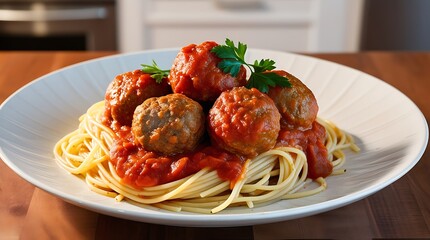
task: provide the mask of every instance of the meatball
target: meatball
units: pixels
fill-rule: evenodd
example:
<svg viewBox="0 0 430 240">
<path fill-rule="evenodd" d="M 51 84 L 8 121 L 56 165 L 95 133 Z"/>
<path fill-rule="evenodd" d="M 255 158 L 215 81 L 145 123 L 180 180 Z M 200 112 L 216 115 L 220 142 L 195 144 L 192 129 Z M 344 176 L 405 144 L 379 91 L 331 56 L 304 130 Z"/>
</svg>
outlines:
<svg viewBox="0 0 430 240">
<path fill-rule="evenodd" d="M 165 96 L 150 98 L 146 100 L 136 108 L 132 123 L 132 132 L 137 142 L 141 144 L 146 150 L 157 152 L 166 155 L 172 155 L 193 150 L 199 143 L 203 135 L 205 128 L 205 116 L 202 108 L 200 104 L 182 94 L 173 93 Z"/>
<path fill-rule="evenodd" d="M 243 87 L 237 87 L 229 91 L 223 92 L 215 102 L 208 115 L 208 128 L 209 134 L 213 143 L 221 148 L 236 154 L 248 157 L 253 157 L 274 147 L 280 128 L 280 115 L 273 101 L 265 94 L 254 88 L 250 89 Z"/>
<path fill-rule="evenodd" d="M 234 77 L 229 74 L 225 73 L 220 69 L 217 66 L 221 59 L 211 52 L 212 48 L 218 45 L 216 42 L 209 41 L 199 44 L 201 45 L 192 44 L 182 48 L 174 60 L 169 76 L 169 81 L 174 93 L 182 93 L 195 100 L 200 101 L 208 101 L 213 102 L 224 91 L 239 86 L 244 86 L 246 83 L 246 69 L 242 66 L 237 76 Z"/>
<path fill-rule="evenodd" d="M 160 96 L 171 93 L 171 89 L 167 82 L 167 78 L 160 83 L 158 83 L 148 74 L 144 73 L 140 70 L 134 70 L 136 71 L 127 72 L 116 76 L 114 80 L 109 85 L 105 95 L 105 122 L 113 120 L 117 121 L 122 126 L 126 125 L 131 126 L 134 110 L 139 105 L 146 99 L 152 97 Z"/>
<path fill-rule="evenodd" d="M 287 77 L 292 85 L 291 87 L 280 87 L 278 86 L 270 88 L 268 94 L 270 98 L 272 98 L 281 114 L 281 127 L 286 128 L 304 130 L 312 128 L 312 123 L 316 120 L 318 111 L 319 108 L 315 97 L 311 90 L 303 83 L 298 78 L 287 72 L 282 70 L 274 70 L 274 72 L 281 76 Z"/>
</svg>

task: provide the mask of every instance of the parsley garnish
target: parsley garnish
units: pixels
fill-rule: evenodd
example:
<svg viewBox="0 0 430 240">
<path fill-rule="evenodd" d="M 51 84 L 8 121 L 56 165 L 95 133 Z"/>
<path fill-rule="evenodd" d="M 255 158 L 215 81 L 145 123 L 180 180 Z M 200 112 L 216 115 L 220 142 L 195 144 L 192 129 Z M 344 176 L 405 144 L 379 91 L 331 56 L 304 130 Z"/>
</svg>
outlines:
<svg viewBox="0 0 430 240">
<path fill-rule="evenodd" d="M 240 42 L 235 46 L 234 42 L 227 38 L 225 41 L 225 45 L 219 45 L 210 50 L 223 60 L 217 65 L 224 73 L 228 73 L 234 77 L 237 76 L 242 65 L 246 66 L 251 72 L 246 88 L 256 88 L 265 93 L 269 92 L 269 87 L 279 86 L 286 87 L 291 87 L 291 84 L 288 79 L 273 72 L 267 72 L 274 69 L 275 69 L 275 61 L 269 59 L 255 60 L 253 64 L 247 63 L 245 60 L 245 54 L 247 49 L 247 45 Z"/>
<path fill-rule="evenodd" d="M 159 68 L 159 67 L 153 59 L 152 64 L 153 65 L 141 64 L 142 68 L 142 72 L 149 74 L 151 74 L 150 76 L 154 79 L 155 79 L 157 83 L 161 83 L 163 78 L 166 78 L 169 74 L 170 70 L 163 70 Z"/>
</svg>

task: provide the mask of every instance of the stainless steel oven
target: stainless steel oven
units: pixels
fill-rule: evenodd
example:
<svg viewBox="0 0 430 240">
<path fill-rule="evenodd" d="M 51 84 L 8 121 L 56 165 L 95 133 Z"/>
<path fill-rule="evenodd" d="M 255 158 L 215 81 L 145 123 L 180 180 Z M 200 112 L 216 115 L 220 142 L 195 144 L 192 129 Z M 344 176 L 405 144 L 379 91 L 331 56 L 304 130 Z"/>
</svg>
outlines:
<svg viewBox="0 0 430 240">
<path fill-rule="evenodd" d="M 0 50 L 117 50 L 116 21 L 115 0 L 8 0 L 0 0 Z"/>
</svg>

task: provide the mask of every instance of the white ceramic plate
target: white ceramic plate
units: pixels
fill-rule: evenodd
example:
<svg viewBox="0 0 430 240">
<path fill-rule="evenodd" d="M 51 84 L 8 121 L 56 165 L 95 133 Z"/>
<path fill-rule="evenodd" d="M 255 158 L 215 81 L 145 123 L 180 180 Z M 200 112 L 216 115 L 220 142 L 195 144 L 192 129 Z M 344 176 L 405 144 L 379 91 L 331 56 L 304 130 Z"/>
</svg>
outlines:
<svg viewBox="0 0 430 240">
<path fill-rule="evenodd" d="M 247 57 L 251 60 L 266 58 L 275 59 L 278 68 L 287 70 L 300 78 L 312 89 L 318 100 L 320 108 L 319 116 L 332 120 L 355 137 L 362 151 L 358 154 L 349 153 L 347 157 L 346 174 L 328 177 L 328 190 L 314 196 L 299 199 L 282 201 L 266 206 L 252 209 L 242 208 L 233 208 L 214 215 L 169 212 L 150 207 L 142 208 L 99 195 L 89 190 L 81 179 L 68 173 L 56 164 L 52 151 L 55 142 L 78 126 L 78 118 L 92 104 L 103 99 L 104 93 L 108 84 L 117 74 L 140 68 L 141 63 L 150 64 L 153 58 L 163 68 L 169 68 L 179 49 L 156 50 L 114 56 L 88 61 L 59 70 L 35 80 L 9 97 L 0 107 L 0 156 L 7 165 L 20 176 L 36 186 L 75 205 L 108 215 L 139 221 L 180 226 L 237 226 L 267 223 L 298 218 L 334 209 L 361 199 L 389 185 L 405 174 L 416 164 L 424 152 L 428 139 L 428 127 L 424 117 L 415 104 L 400 92 L 386 83 L 364 73 L 344 66 L 310 57 L 286 53 L 252 49 L 248 50 Z"/>
</svg>

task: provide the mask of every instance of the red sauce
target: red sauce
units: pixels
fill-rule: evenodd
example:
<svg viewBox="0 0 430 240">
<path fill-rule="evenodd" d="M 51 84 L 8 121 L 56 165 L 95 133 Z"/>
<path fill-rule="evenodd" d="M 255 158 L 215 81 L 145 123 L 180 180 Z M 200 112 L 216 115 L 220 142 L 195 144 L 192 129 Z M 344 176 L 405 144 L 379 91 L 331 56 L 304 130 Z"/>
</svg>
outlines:
<svg viewBox="0 0 430 240">
<path fill-rule="evenodd" d="M 201 101 L 215 101 L 219 94 L 234 87 L 246 85 L 246 71 L 244 67 L 241 67 L 237 76 L 233 77 L 229 74 L 227 74 L 217 67 L 221 59 L 214 55 L 211 51 L 218 43 L 211 41 L 207 41 L 198 45 L 194 44 L 191 44 L 182 48 L 175 59 L 169 75 L 169 81 L 174 93 L 182 93 L 194 99 Z"/>
<path fill-rule="evenodd" d="M 296 147 L 302 149 L 305 153 L 307 157 L 308 167 L 308 177 L 314 179 L 321 177 L 327 177 L 332 173 L 333 167 L 332 163 L 328 159 L 328 152 L 324 144 L 325 139 L 326 135 L 325 129 L 322 125 L 315 121 L 312 125 L 311 129 L 303 131 L 294 129 L 281 129 L 281 130 L 278 136 L 278 141 L 277 146 L 287 146 Z"/>
<path fill-rule="evenodd" d="M 117 133 L 118 136 L 113 145 L 111 151 L 111 163 L 115 166 L 117 173 L 122 179 L 123 183 L 138 189 L 145 187 L 153 186 L 177 180 L 193 174 L 206 167 L 212 169 L 216 169 L 220 178 L 225 181 L 231 181 L 232 187 L 241 176 L 243 165 L 245 159 L 212 146 L 203 144 L 194 152 L 172 156 L 160 156 L 153 152 L 147 151 L 139 145 L 134 143 L 132 135 L 129 127 L 123 127 Z"/>
<path fill-rule="evenodd" d="M 115 166 L 117 173 L 122 179 L 123 183 L 138 189 L 145 187 L 154 186 L 183 178 L 195 173 L 206 167 L 217 170 L 218 175 L 222 180 L 231 182 L 231 187 L 242 176 L 243 166 L 246 159 L 212 146 L 209 144 L 202 144 L 194 152 L 172 156 L 161 156 L 153 152 L 147 151 L 138 144 L 134 144 L 134 139 L 129 127 L 123 126 L 117 130 L 117 136 L 111 150 L 111 162 Z M 316 122 L 314 122 L 313 127 L 306 131 L 286 129 L 281 129 L 279 134 L 277 146 L 289 146 L 301 148 L 306 153 L 308 162 L 308 177 L 314 179 L 321 177 L 326 177 L 330 175 L 333 167 L 331 162 L 328 159 L 328 153 L 324 143 L 325 135 L 325 131 L 324 127 Z"/>
</svg>

